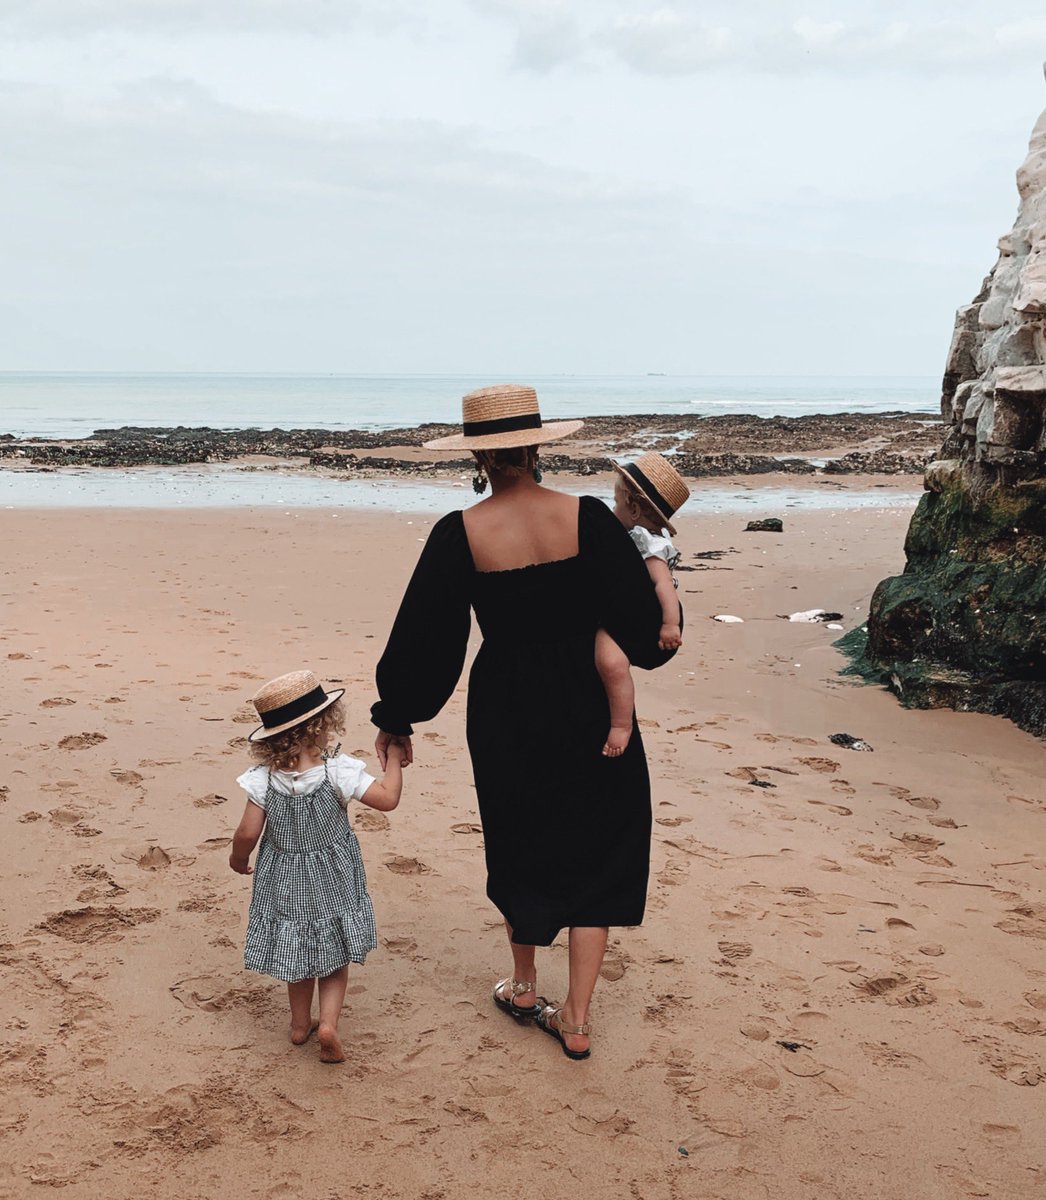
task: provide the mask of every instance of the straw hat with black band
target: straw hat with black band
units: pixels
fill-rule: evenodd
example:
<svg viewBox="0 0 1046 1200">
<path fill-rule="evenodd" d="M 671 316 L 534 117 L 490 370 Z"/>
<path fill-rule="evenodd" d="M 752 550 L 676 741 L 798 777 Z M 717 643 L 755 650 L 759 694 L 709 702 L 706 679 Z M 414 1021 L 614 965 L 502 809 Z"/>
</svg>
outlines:
<svg viewBox="0 0 1046 1200">
<path fill-rule="evenodd" d="M 475 390 L 462 398 L 463 426 L 461 433 L 424 442 L 425 448 L 439 450 L 489 450 L 536 445 L 566 437 L 578 431 L 584 423 L 580 420 L 543 422 L 539 409 L 536 391 L 526 385 L 500 384 Z"/>
<path fill-rule="evenodd" d="M 328 694 L 312 671 L 303 670 L 287 673 L 268 682 L 253 696 L 253 703 L 263 724 L 248 735 L 248 741 L 257 742 L 283 732 L 324 711 L 344 695 L 345 689 L 338 689 Z"/>
<path fill-rule="evenodd" d="M 678 471 L 660 455 L 654 452 L 648 452 L 632 463 L 613 463 L 614 468 L 622 477 L 629 488 L 652 507 L 671 536 L 675 536 L 677 532 L 670 519 L 689 497 L 690 491 Z"/>
</svg>

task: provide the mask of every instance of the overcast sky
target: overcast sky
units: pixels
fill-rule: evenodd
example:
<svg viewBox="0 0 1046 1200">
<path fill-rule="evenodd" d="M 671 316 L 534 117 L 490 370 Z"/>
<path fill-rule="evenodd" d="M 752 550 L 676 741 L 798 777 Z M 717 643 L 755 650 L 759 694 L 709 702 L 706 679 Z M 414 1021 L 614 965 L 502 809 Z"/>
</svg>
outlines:
<svg viewBox="0 0 1046 1200">
<path fill-rule="evenodd" d="M 0 8 L 0 369 L 398 372 L 784 374 L 939 374 L 956 308 L 974 295 L 1016 213 L 1015 173 L 1045 99 L 1046 15 L 1042 0 L 799 0 L 425 0 L 6 0 Z"/>
</svg>

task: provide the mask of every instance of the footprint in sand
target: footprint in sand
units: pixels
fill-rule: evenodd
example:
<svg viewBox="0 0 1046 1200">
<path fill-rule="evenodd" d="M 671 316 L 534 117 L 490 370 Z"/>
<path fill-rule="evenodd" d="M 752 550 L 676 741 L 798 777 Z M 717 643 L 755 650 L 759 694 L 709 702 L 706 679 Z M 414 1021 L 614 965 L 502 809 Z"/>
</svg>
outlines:
<svg viewBox="0 0 1046 1200">
<path fill-rule="evenodd" d="M 683 816 L 681 817 L 664 817 L 655 819 L 657 824 L 666 827 L 677 827 L 680 825 L 691 822 L 692 818 Z"/>
<path fill-rule="evenodd" d="M 12 652 L 7 655 L 8 660 L 29 660 L 32 656 L 29 654 L 21 652 Z"/>
<path fill-rule="evenodd" d="M 940 806 L 940 802 L 936 798 L 925 796 L 912 796 L 908 796 L 900 797 L 908 804 L 913 807 L 926 811 L 936 811 Z"/>
<path fill-rule="evenodd" d="M 407 937 L 392 937 L 388 938 L 382 938 L 382 944 L 386 950 L 394 954 L 413 955 L 417 950 L 417 944 L 414 939 Z"/>
<path fill-rule="evenodd" d="M 107 740 L 106 735 L 96 732 L 85 732 L 78 735 L 70 735 L 61 739 L 58 743 L 59 748 L 65 750 L 76 750 L 91 747 Z"/>
<path fill-rule="evenodd" d="M 113 769 L 110 772 L 111 777 L 121 784 L 132 786 L 137 786 L 143 782 L 143 776 L 137 772 L 132 770 Z"/>
<path fill-rule="evenodd" d="M 151 923 L 161 916 L 160 909 L 146 908 L 118 909 L 112 906 L 101 907 L 87 906 L 79 909 L 68 909 L 53 915 L 40 922 L 36 928 L 75 943 L 92 943 L 104 940 L 115 940 L 139 924 Z"/>
<path fill-rule="evenodd" d="M 165 870 L 171 866 L 171 858 L 160 846 L 151 846 L 135 861 L 139 869 L 150 871 Z"/>
<path fill-rule="evenodd" d="M 995 924 L 995 928 L 1012 935 L 1046 941 L 1046 905 L 1023 904 L 1007 911 L 1012 915 Z"/>
<path fill-rule="evenodd" d="M 176 1000 L 184 1006 L 197 1008 L 207 1012 L 220 1012 L 232 1009 L 244 1009 L 253 1014 L 261 1014 L 275 1007 L 277 1002 L 274 993 L 260 985 L 246 985 L 229 988 L 227 979 L 207 976 L 185 978 L 170 985 L 169 990 Z"/>
<path fill-rule="evenodd" d="M 456 834 L 482 834 L 482 825 L 475 823 L 465 822 L 455 824 L 450 827 L 451 831 Z"/>
<path fill-rule="evenodd" d="M 732 962 L 743 960 L 752 954 L 753 948 L 749 943 L 722 940 L 717 943 L 717 947 L 723 959 Z"/>
<path fill-rule="evenodd" d="M 873 1064 L 880 1066 L 907 1069 L 913 1066 L 920 1065 L 925 1061 L 913 1054 L 893 1047 L 884 1042 L 877 1043 L 861 1042 L 860 1047 Z"/>
<path fill-rule="evenodd" d="M 809 800 L 808 803 L 812 805 L 825 807 L 835 814 L 843 816 L 851 816 L 853 810 L 845 806 L 818 800 Z"/>
<path fill-rule="evenodd" d="M 604 980 L 615 982 L 622 979 L 633 959 L 625 952 L 618 950 L 611 949 L 606 955 L 599 973 Z"/>
<path fill-rule="evenodd" d="M 352 820 L 353 828 L 367 832 L 380 832 L 387 831 L 390 827 L 390 820 L 384 813 L 369 809 L 362 809 L 355 813 Z"/>
<path fill-rule="evenodd" d="M 227 802 L 227 798 L 218 794 L 212 793 L 198 798 L 193 801 L 194 806 L 200 808 L 207 808 L 217 806 Z M 141 781 L 141 776 L 138 776 L 137 781 Z M 129 774 L 137 774 L 133 772 Z"/>
<path fill-rule="evenodd" d="M 75 704 L 75 700 L 64 696 L 62 697 L 55 697 L 46 699 L 40 702 L 40 707 L 53 708 L 68 706 Z"/>
<path fill-rule="evenodd" d="M 820 773 L 831 774 L 840 769 L 840 764 L 828 758 L 813 756 L 799 757 L 793 760 L 814 771 Z"/>
<path fill-rule="evenodd" d="M 932 852 L 938 849 L 945 843 L 941 840 L 928 835 L 908 832 L 901 835 L 890 835 L 893 840 L 899 842 L 907 850 L 923 853 Z"/>
<path fill-rule="evenodd" d="M 384 865 L 391 871 L 398 874 L 411 875 L 430 873 L 432 869 L 416 858 L 399 856 L 390 856 L 384 860 Z"/>
</svg>

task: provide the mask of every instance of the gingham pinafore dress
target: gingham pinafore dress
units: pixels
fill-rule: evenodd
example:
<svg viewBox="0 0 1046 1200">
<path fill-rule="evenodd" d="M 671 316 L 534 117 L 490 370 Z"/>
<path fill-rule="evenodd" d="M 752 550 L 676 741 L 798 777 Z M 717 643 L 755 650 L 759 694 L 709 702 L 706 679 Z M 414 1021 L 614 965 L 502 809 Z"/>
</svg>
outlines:
<svg viewBox="0 0 1046 1200">
<path fill-rule="evenodd" d="M 363 963 L 368 952 L 377 946 L 375 922 L 359 845 L 324 762 L 324 779 L 314 790 L 302 795 L 290 795 L 276 788 L 269 773 L 265 800 L 266 826 L 254 869 L 244 960 L 246 967 L 288 982 L 326 976 L 350 962 Z"/>
</svg>

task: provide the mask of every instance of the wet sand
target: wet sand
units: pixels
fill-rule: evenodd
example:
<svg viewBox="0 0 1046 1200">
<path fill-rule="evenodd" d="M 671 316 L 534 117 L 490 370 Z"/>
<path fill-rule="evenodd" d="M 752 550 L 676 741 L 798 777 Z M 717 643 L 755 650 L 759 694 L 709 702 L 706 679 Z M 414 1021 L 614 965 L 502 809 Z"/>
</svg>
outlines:
<svg viewBox="0 0 1046 1200">
<path fill-rule="evenodd" d="M 249 884 L 226 867 L 228 840 L 243 805 L 233 780 L 244 766 L 249 696 L 263 678 L 306 664 L 350 692 L 346 750 L 372 760 L 371 678 L 399 596 L 434 515 L 323 508 L 3 510 L 0 812 L 7 852 L 2 884 L 1 1196 L 24 1197 L 49 1184 L 70 1197 L 355 1195 L 453 1200 L 478 1195 L 703 1198 L 1035 1197 L 1046 1189 L 1042 1109 L 1046 1023 L 1043 745 L 1000 719 L 950 712 L 905 712 L 889 694 L 842 677 L 833 631 L 778 616 L 819 606 L 861 621 L 874 582 L 901 567 L 911 496 L 891 508 L 783 511 L 784 534 L 742 533 L 746 513 L 685 512 L 679 520 L 687 643 L 670 668 L 637 676 L 638 705 L 654 781 L 655 829 L 647 922 L 637 930 L 616 930 L 595 1001 L 593 1059 L 571 1064 L 540 1031 L 515 1026 L 489 1002 L 491 984 L 510 970 L 499 921 L 483 895 L 482 849 L 464 745 L 464 687 L 435 722 L 419 729 L 401 808 L 387 817 L 356 809 L 382 946 L 351 978 L 342 1028 L 348 1063 L 321 1066 L 316 1045 L 290 1046 L 283 985 L 240 969 Z M 539 990 L 561 1000 L 567 968 L 562 944 L 539 957 Z M 843 730 L 869 741 L 874 753 L 843 750 L 827 739 Z"/>
</svg>

